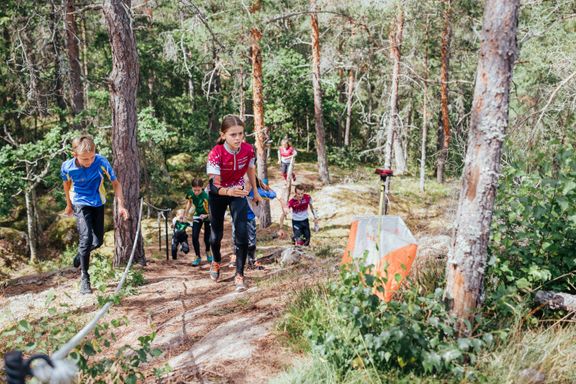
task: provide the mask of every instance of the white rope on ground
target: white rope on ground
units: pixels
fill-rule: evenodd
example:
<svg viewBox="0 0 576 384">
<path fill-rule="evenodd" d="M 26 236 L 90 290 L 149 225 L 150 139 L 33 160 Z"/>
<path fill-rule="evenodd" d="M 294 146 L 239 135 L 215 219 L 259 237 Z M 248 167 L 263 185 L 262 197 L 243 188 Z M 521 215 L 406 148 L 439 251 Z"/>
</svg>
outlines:
<svg viewBox="0 0 576 384">
<path fill-rule="evenodd" d="M 96 326 L 98 322 L 106 313 L 112 304 L 112 302 L 108 302 L 101 308 L 90 322 L 55 353 L 50 357 L 54 366 L 53 368 L 46 362 L 42 360 L 36 364 L 31 369 L 34 376 L 43 383 L 58 384 L 68 384 L 73 383 L 77 370 L 76 364 L 71 360 L 65 358 L 69 353 L 80 344 L 83 338 L 87 336 Z M 143 206 L 143 199 L 141 199 L 139 212 L 137 229 L 130 257 L 122 276 L 113 294 L 118 294 L 121 290 L 126 279 L 133 260 L 140 232 Z"/>
</svg>

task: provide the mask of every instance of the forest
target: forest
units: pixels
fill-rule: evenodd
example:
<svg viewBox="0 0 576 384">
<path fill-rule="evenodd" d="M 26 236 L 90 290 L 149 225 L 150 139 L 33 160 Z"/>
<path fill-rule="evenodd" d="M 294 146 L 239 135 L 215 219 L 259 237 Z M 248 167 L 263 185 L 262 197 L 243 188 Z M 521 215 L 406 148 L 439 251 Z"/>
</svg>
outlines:
<svg viewBox="0 0 576 384">
<path fill-rule="evenodd" d="M 0 6 L 0 314 L 1 355 L 17 349 L 27 358 L 36 353 L 54 354 L 103 307 L 111 310 L 66 358 L 75 364 L 74 381 L 85 383 L 575 383 L 576 232 L 576 0 L 276 0 L 61 0 L 4 0 Z M 296 213 L 265 199 L 258 217 L 256 258 L 263 266 L 246 272 L 247 292 L 233 293 L 234 270 L 223 267 L 239 253 L 230 218 L 225 218 L 222 245 L 222 277 L 218 285 L 209 280 L 214 265 L 203 260 L 192 266 L 194 249 L 169 259 L 170 223 L 185 206 L 195 178 L 208 185 L 207 162 L 226 115 L 237 115 L 245 125 L 245 141 L 254 147 L 256 176 L 278 192 L 278 199 L 288 203 L 298 185 L 313 201 L 312 215 L 319 224 L 305 247 L 290 241 Z M 78 269 L 72 265 L 80 243 L 76 219 L 65 214 L 68 198 L 62 183 L 61 165 L 73 156 L 72 139 L 89 133 L 118 176 L 124 199 L 106 180 L 103 245 L 91 252 L 92 295 L 78 295 Z M 418 253 L 405 270 L 406 279 L 377 275 L 369 262 L 341 263 L 352 238 L 351 224 L 361 217 L 381 215 L 383 201 L 389 215 L 401 218 L 416 240 Z M 287 138 L 296 151 L 287 176 L 280 169 L 280 148 Z M 384 285 L 395 278 L 400 286 L 390 301 L 379 299 Z M 133 262 L 124 289 L 113 290 Z M 384 183 L 373 170 L 393 170 Z M 122 218 L 122 204 L 131 218 Z"/>
</svg>

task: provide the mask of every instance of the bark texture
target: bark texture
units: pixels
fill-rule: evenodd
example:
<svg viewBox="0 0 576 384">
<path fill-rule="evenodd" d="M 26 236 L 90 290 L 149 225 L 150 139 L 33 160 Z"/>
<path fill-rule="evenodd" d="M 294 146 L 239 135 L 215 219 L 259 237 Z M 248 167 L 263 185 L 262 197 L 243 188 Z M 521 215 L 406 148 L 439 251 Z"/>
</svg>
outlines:
<svg viewBox="0 0 576 384">
<path fill-rule="evenodd" d="M 448 104 L 449 104 L 448 93 L 449 64 L 451 32 L 450 20 L 451 10 L 451 0 L 444 0 L 445 5 L 444 14 L 444 26 L 441 39 L 441 85 L 440 89 L 441 97 L 441 125 L 442 123 L 441 149 L 439 153 L 437 164 L 437 180 L 440 184 L 444 182 L 444 172 L 447 159 L 451 133 L 450 126 Z"/>
<path fill-rule="evenodd" d="M 348 70 L 347 98 L 346 101 L 346 121 L 345 126 L 344 145 L 347 146 L 350 144 L 350 133 L 352 113 L 352 102 L 354 93 L 355 81 L 355 74 L 352 68 Z"/>
<path fill-rule="evenodd" d="M 404 19 L 403 9 L 400 2 L 398 8 L 395 25 L 391 30 L 389 35 L 390 57 L 393 63 L 390 102 L 390 116 L 386 134 L 385 159 L 385 168 L 390 168 L 392 161 L 392 149 L 394 150 L 395 174 L 404 174 L 407 170 L 405 157 L 403 148 L 401 144 L 401 134 L 399 125 L 398 104 L 398 96 L 400 69 L 401 51 L 401 46 L 403 37 Z"/>
<path fill-rule="evenodd" d="M 109 78 L 109 86 L 111 98 L 112 118 L 112 147 L 114 159 L 113 165 L 122 186 L 126 207 L 131 217 L 127 220 L 122 220 L 118 214 L 117 206 L 114 207 L 115 241 L 115 250 L 114 265 L 119 266 L 124 264 L 128 261 L 134 240 L 139 242 L 136 250 L 135 259 L 144 262 L 144 255 L 142 238 L 135 239 L 138 220 L 140 184 L 139 155 L 137 144 L 137 128 L 136 97 L 139 78 L 139 65 L 134 34 L 131 27 L 130 0 L 105 0 L 103 10 L 109 32 L 109 38 L 112 51 L 112 71 Z"/>
<path fill-rule="evenodd" d="M 255 138 L 257 161 L 257 174 L 259 179 L 263 180 L 268 178 L 267 169 L 267 164 L 266 143 L 268 139 L 265 129 L 264 118 L 263 84 L 262 65 L 262 57 L 260 45 L 260 41 L 262 37 L 262 32 L 256 27 L 252 27 L 251 32 L 252 43 L 251 45 L 252 79 L 253 101 L 254 125 Z M 270 203 L 268 199 L 263 202 L 263 214 L 260 218 L 260 222 L 263 228 L 270 226 L 271 220 Z M 252 9 L 255 14 L 260 8 L 260 0 L 254 2 Z"/>
<path fill-rule="evenodd" d="M 453 237 L 448 257 L 446 270 L 447 280 L 445 295 L 453 314 L 462 320 L 471 318 L 481 301 L 486 263 L 489 234 L 498 179 L 500 172 L 500 162 L 502 146 L 508 122 L 509 94 L 513 64 L 517 54 L 516 35 L 518 16 L 519 0 L 487 0 L 485 5 L 479 57 L 470 123 L 469 136 L 461 189 Z"/>
<path fill-rule="evenodd" d="M 426 154 L 428 127 L 428 44 L 427 46 L 428 36 L 429 21 L 427 17 L 426 21 L 425 38 L 424 63 L 423 86 L 422 124 L 421 150 L 420 169 L 420 177 L 419 184 L 421 193 L 425 191 Z"/>
<path fill-rule="evenodd" d="M 537 291 L 535 295 L 535 301 L 540 304 L 544 305 L 552 309 L 557 309 L 564 310 L 570 312 L 576 312 L 576 295 L 571 295 L 571 294 L 546 291 Z"/>
<path fill-rule="evenodd" d="M 66 40 L 67 56 L 69 65 L 68 78 L 69 76 L 71 98 L 70 98 L 73 117 L 76 116 L 84 110 L 84 91 L 81 79 L 82 68 L 81 70 L 78 29 L 75 17 L 75 7 L 74 0 L 65 0 L 65 18 Z M 79 123 L 74 123 L 73 128 L 79 130 L 83 129 L 83 125 Z"/>
<path fill-rule="evenodd" d="M 316 0 L 310 0 L 310 10 L 312 46 L 312 78 L 314 98 L 314 111 L 316 131 L 316 146 L 319 175 L 320 179 L 323 184 L 329 184 L 330 181 L 325 143 L 325 130 L 323 122 L 322 97 L 322 93 L 320 81 L 320 42 L 317 16 L 316 11 Z"/>
</svg>

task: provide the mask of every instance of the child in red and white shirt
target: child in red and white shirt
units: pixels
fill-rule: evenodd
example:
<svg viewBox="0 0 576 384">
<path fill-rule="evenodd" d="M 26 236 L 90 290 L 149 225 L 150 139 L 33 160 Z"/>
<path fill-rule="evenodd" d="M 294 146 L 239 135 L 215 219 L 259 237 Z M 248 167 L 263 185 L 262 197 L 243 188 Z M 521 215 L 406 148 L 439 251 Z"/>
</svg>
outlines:
<svg viewBox="0 0 576 384">
<path fill-rule="evenodd" d="M 305 193 L 301 185 L 297 185 L 295 188 L 295 194 L 293 198 L 288 201 L 288 208 L 292 210 L 292 221 L 293 235 L 292 240 L 295 245 L 302 245 L 309 246 L 311 235 L 308 214 L 308 209 L 310 209 L 314 218 L 315 227 L 318 223 L 318 219 L 313 207 L 311 196 Z"/>
<path fill-rule="evenodd" d="M 286 138 L 282 139 L 280 148 L 278 150 L 278 162 L 280 165 L 280 170 L 284 180 L 286 180 L 289 167 L 292 160 L 297 154 L 297 152 L 291 144 L 289 139 Z M 292 172 L 292 178 L 294 181 L 296 177 L 294 172 Z"/>
<path fill-rule="evenodd" d="M 210 271 L 210 276 L 214 281 L 218 281 L 220 274 L 221 254 L 220 250 L 223 232 L 224 215 L 229 205 L 235 229 L 234 241 L 236 253 L 236 270 L 235 283 L 237 292 L 247 289 L 244 279 L 244 268 L 248 252 L 247 203 L 246 197 L 249 193 L 244 187 L 244 175 L 246 174 L 254 191 L 253 201 L 259 204 L 262 200 L 256 188 L 255 163 L 255 155 L 253 147 L 249 144 L 244 142 L 244 123 L 238 116 L 228 115 L 223 119 L 220 131 L 220 138 L 208 155 L 207 170 L 210 179 L 209 184 L 209 207 L 212 231 L 210 238 L 210 245 L 213 255 L 213 260 Z"/>
</svg>

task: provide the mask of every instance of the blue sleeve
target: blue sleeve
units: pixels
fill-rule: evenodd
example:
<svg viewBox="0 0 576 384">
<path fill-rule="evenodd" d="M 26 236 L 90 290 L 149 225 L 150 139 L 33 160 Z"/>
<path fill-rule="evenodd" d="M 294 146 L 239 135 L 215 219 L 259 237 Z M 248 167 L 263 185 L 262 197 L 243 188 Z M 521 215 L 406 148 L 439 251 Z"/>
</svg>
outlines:
<svg viewBox="0 0 576 384">
<path fill-rule="evenodd" d="M 277 197 L 276 192 L 271 189 L 267 191 L 261 188 L 258 188 L 258 191 L 261 197 L 266 199 L 270 199 L 271 200 Z"/>
<path fill-rule="evenodd" d="M 111 181 L 115 181 L 117 178 L 114 171 L 109 162 L 104 156 L 100 156 L 101 160 L 101 168 L 105 173 L 109 179 Z"/>
<path fill-rule="evenodd" d="M 68 173 L 66 169 L 66 162 L 63 162 L 61 166 L 60 174 L 60 178 L 64 181 L 66 181 L 70 180 Z"/>
</svg>

